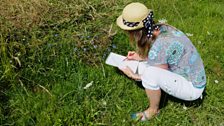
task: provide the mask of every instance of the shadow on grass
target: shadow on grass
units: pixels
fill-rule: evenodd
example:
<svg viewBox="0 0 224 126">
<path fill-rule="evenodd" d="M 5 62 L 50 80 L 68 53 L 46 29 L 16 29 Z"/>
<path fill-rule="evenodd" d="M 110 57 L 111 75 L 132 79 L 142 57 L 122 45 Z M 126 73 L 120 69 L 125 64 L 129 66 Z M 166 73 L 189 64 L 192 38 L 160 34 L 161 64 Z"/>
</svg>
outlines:
<svg viewBox="0 0 224 126">
<path fill-rule="evenodd" d="M 204 100 L 206 95 L 206 91 L 203 92 L 202 97 L 201 99 L 201 97 L 195 100 L 191 101 L 187 101 L 176 98 L 170 95 L 163 91 L 162 92 L 161 100 L 160 104 L 160 108 L 162 108 L 166 106 L 168 102 L 168 100 L 170 100 L 174 102 L 181 103 L 181 105 L 185 105 L 187 107 L 197 107 L 201 106 Z"/>
</svg>

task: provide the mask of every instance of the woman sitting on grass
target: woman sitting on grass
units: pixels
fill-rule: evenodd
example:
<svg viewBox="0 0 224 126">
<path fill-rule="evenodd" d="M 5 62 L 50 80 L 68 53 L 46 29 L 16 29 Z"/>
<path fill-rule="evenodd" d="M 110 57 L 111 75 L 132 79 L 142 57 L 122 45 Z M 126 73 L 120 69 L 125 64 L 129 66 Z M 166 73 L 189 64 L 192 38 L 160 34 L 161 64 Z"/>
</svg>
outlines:
<svg viewBox="0 0 224 126">
<path fill-rule="evenodd" d="M 129 51 L 127 57 L 128 60 L 134 60 L 143 61 L 147 60 L 148 64 L 143 74 L 139 75 L 134 73 L 127 67 L 120 70 L 129 77 L 135 80 L 141 80 L 148 98 L 149 100 L 149 108 L 142 112 L 137 113 L 132 115 L 132 118 L 143 121 L 150 119 L 155 116 L 159 113 L 159 106 L 161 95 L 161 89 L 167 93 L 177 98 L 188 101 L 196 100 L 201 96 L 206 84 L 206 77 L 204 68 L 202 60 L 196 49 L 192 43 L 189 39 L 184 33 L 177 29 L 169 25 L 163 24 L 155 24 L 153 20 L 153 11 L 146 8 L 146 6 L 140 3 L 131 3 L 124 8 L 121 16 L 117 17 L 117 25 L 122 29 L 126 31 L 130 34 L 130 40 L 134 40 L 138 48 L 137 52 L 133 51 Z"/>
</svg>

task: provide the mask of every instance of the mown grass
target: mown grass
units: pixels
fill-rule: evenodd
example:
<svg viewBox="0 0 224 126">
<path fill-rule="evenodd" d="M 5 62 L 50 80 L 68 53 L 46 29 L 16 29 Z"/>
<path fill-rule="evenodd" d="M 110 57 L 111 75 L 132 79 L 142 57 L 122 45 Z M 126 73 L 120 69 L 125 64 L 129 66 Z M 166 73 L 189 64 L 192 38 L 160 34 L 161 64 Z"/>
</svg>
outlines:
<svg viewBox="0 0 224 126">
<path fill-rule="evenodd" d="M 115 24 L 116 18 L 121 12 L 124 6 L 134 0 L 119 1 L 119 0 L 104 1 L 92 0 L 91 1 L 79 0 L 72 1 L 66 0 L 54 1 L 56 0 L 2 0 L 0 3 L 0 64 L 0 101 L 0 124 L 3 125 L 216 125 L 220 126 L 224 125 L 224 109 L 223 105 L 224 101 L 223 84 L 224 50 L 222 44 L 224 37 L 224 27 L 222 27 L 224 16 L 224 1 L 218 0 L 208 1 L 210 0 L 198 1 L 188 0 L 184 1 L 172 0 L 138 0 L 154 10 L 157 19 L 165 18 L 169 24 L 176 26 L 184 32 L 193 34 L 190 38 L 202 56 L 206 70 L 207 78 L 207 83 L 206 94 L 202 103 L 198 104 L 195 102 L 186 103 L 173 98 L 165 94 L 162 100 L 162 106 L 161 113 L 157 118 L 145 123 L 135 123 L 130 118 L 130 113 L 143 110 L 147 108 L 148 102 L 143 89 L 135 82 L 122 75 L 119 71 L 104 63 L 106 55 L 111 51 L 126 55 L 127 51 L 133 49 L 129 45 L 127 37 Z M 83 88 L 88 84 L 93 84 L 88 89 Z"/>
</svg>

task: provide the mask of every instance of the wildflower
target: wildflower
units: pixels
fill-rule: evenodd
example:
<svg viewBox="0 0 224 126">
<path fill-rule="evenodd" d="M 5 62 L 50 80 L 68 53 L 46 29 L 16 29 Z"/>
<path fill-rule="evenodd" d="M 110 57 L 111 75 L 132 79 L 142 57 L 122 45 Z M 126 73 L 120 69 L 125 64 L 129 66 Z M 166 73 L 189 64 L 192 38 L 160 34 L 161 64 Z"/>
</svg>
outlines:
<svg viewBox="0 0 224 126">
<path fill-rule="evenodd" d="M 20 56 L 21 54 L 22 53 L 17 53 L 17 56 Z"/>
<path fill-rule="evenodd" d="M 102 105 L 106 106 L 107 104 L 107 103 L 104 99 L 102 102 Z"/>
<path fill-rule="evenodd" d="M 76 46 L 73 50 L 75 52 L 78 50 Z"/>
<path fill-rule="evenodd" d="M 217 80 L 213 81 L 217 84 L 220 82 Z"/>
<path fill-rule="evenodd" d="M 190 33 L 186 33 L 186 35 L 190 37 L 194 35 Z"/>
<path fill-rule="evenodd" d="M 187 107 L 185 106 L 182 107 L 184 108 L 182 109 L 187 110 Z"/>
<path fill-rule="evenodd" d="M 92 46 L 96 49 L 97 47 L 97 45 Z"/>
<path fill-rule="evenodd" d="M 114 45 L 113 43 L 112 48 L 114 48 L 115 50 L 116 46 L 115 43 Z"/>
<path fill-rule="evenodd" d="M 163 18 L 161 19 L 159 19 L 158 22 L 161 23 L 167 23 L 167 20 Z"/>
<path fill-rule="evenodd" d="M 92 86 L 93 82 L 92 80 L 90 83 L 86 84 L 87 85 L 83 88 L 86 89 L 87 89 Z"/>
<path fill-rule="evenodd" d="M 104 59 L 105 59 L 107 55 L 106 52 L 105 52 L 102 57 Z"/>
</svg>

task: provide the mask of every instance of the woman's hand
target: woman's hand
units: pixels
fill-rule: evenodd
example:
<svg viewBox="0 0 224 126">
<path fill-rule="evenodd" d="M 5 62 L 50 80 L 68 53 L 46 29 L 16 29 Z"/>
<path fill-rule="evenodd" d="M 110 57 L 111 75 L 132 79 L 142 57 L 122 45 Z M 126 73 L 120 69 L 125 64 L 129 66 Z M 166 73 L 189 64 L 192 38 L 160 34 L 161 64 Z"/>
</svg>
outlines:
<svg viewBox="0 0 224 126">
<path fill-rule="evenodd" d="M 129 67 L 124 67 L 126 68 L 119 68 L 122 72 L 130 78 L 136 80 L 141 80 L 140 76 L 139 75 L 134 73 Z"/>
<path fill-rule="evenodd" d="M 142 61 L 147 59 L 145 58 L 146 59 L 141 58 L 139 54 L 134 51 L 129 51 L 127 57 L 128 60 L 135 60 Z"/>
</svg>

